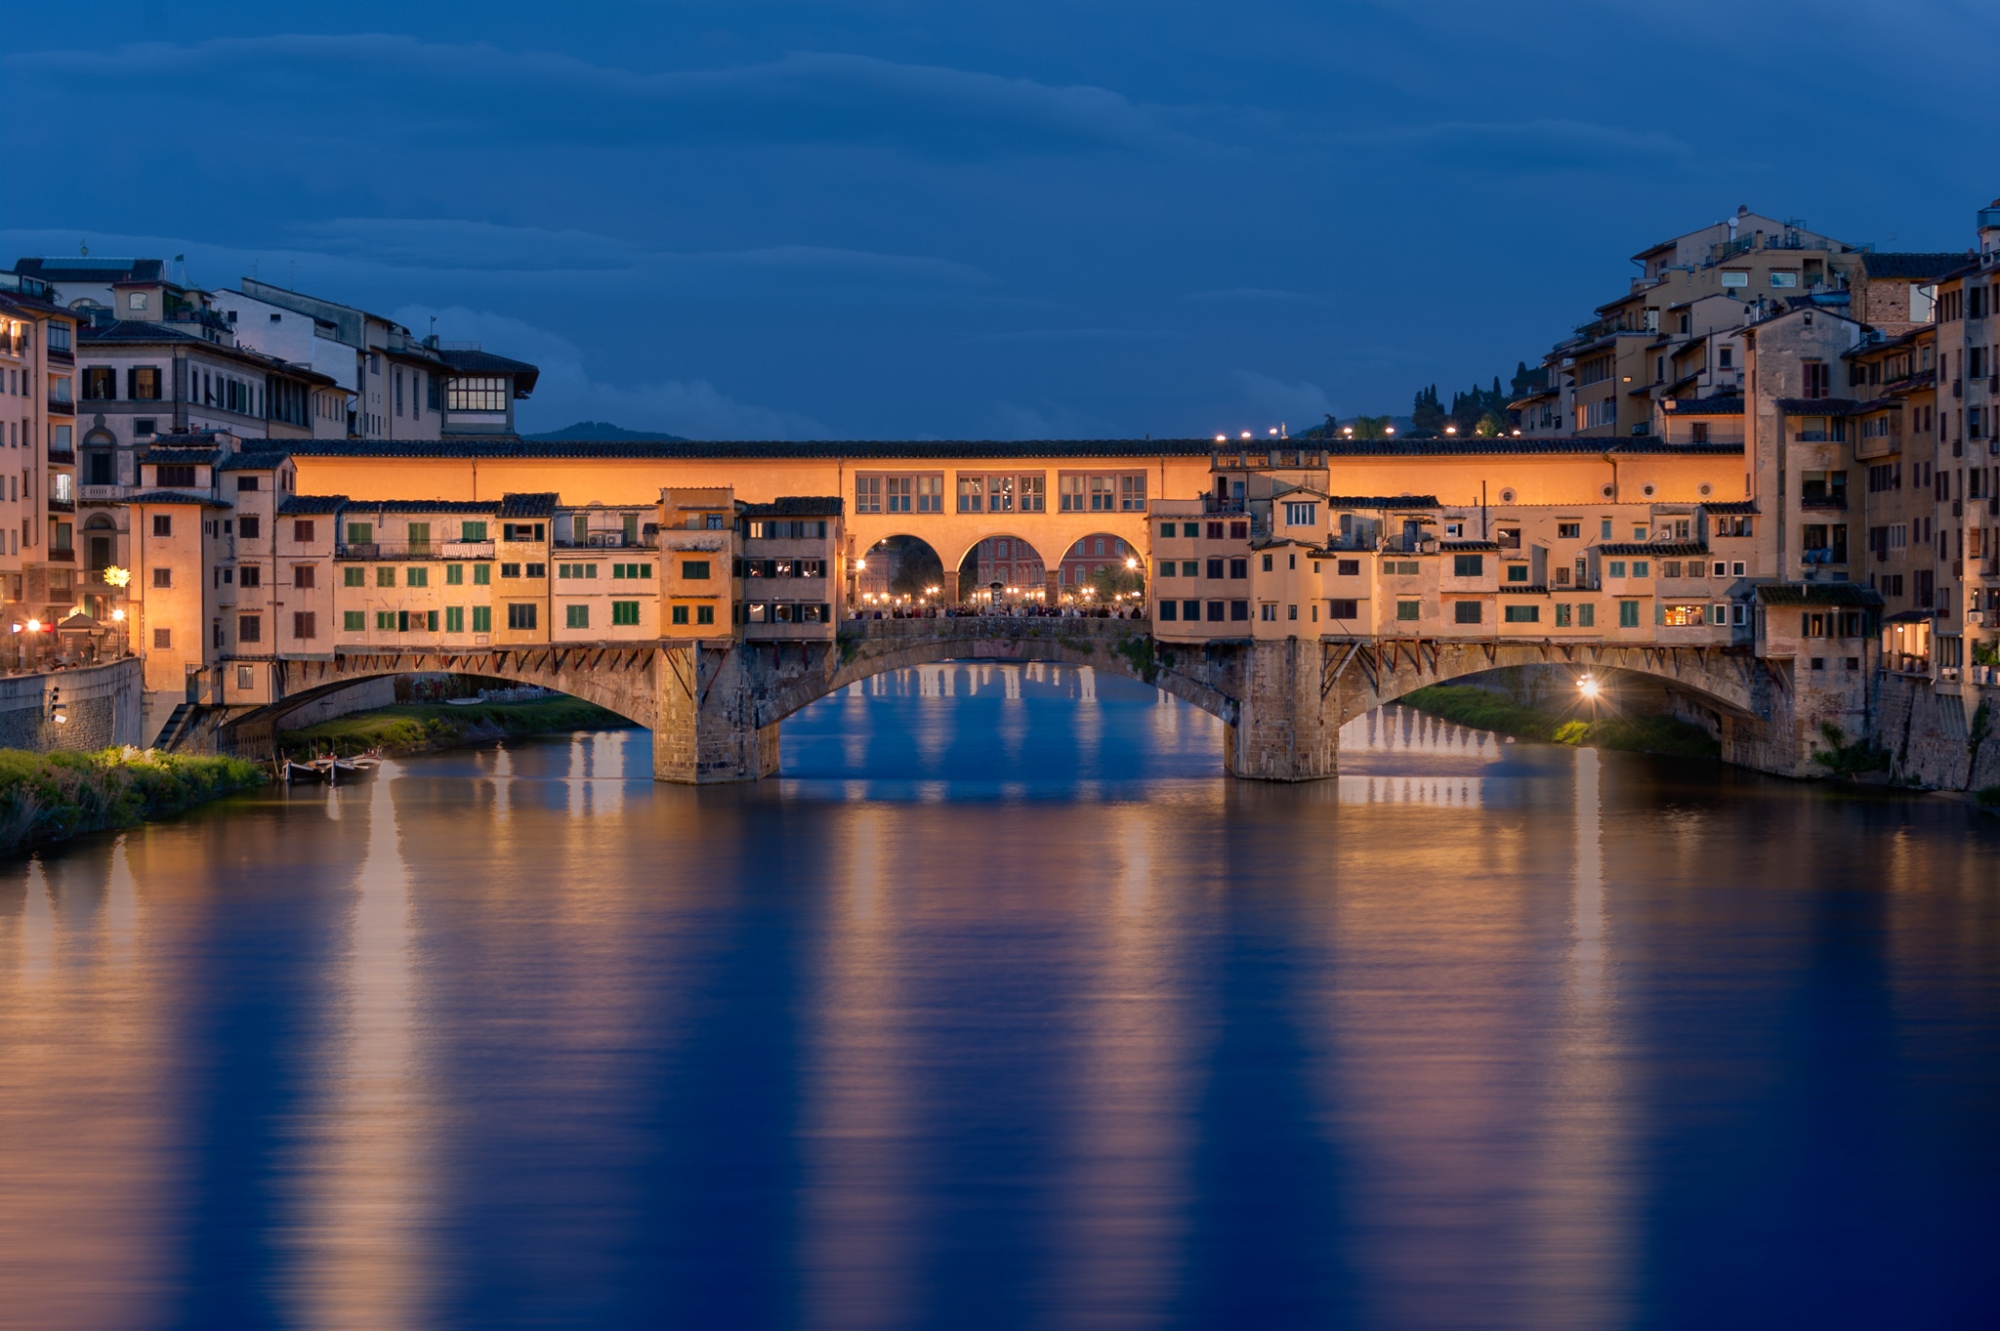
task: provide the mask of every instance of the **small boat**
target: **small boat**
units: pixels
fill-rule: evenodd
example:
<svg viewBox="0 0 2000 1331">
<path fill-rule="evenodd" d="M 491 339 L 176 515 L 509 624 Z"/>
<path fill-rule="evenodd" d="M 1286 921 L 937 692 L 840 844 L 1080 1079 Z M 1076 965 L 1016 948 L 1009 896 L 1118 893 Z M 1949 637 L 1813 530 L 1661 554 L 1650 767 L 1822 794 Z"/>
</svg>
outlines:
<svg viewBox="0 0 2000 1331">
<path fill-rule="evenodd" d="M 287 759 L 282 761 L 280 771 L 281 779 L 287 784 L 309 784 L 319 782 L 322 778 L 320 773 L 312 765 Z"/>
</svg>

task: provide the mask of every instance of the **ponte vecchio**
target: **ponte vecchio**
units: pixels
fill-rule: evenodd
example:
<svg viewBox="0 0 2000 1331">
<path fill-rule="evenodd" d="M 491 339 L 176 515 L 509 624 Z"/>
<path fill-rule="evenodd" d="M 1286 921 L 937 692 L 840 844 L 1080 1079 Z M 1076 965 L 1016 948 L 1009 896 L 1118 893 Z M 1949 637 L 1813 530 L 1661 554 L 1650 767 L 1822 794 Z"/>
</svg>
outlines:
<svg viewBox="0 0 2000 1331">
<path fill-rule="evenodd" d="M 955 657 L 1070 661 L 1137 677 L 1216 714 L 1228 724 L 1226 766 L 1239 777 L 1300 781 L 1334 774 L 1341 723 L 1423 685 L 1520 664 L 1649 676 L 1681 714 L 1710 728 L 1727 760 L 1779 773 L 1806 771 L 1823 726 L 1865 734 L 1880 601 L 1870 589 L 1793 570 L 1778 498 L 1764 494 L 1743 445 L 1521 437 L 1414 441 L 1276 438 L 1025 442 L 629 443 L 262 441 L 209 432 L 162 437 L 144 456 L 134 511 L 134 641 L 145 648 L 148 693 L 174 704 L 159 733 L 164 745 L 267 753 L 287 712 L 366 678 L 441 670 L 547 685 L 599 703 L 653 730 L 656 775 L 689 783 L 755 779 L 777 770 L 779 723 L 814 698 L 883 670 Z"/>
</svg>

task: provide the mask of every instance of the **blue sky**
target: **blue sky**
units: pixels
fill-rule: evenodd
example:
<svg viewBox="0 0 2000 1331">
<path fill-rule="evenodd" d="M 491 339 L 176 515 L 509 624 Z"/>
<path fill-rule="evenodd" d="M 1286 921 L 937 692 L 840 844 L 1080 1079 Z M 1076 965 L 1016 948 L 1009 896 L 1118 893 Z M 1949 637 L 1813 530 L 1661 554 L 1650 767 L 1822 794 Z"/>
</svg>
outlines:
<svg viewBox="0 0 2000 1331">
<path fill-rule="evenodd" d="M 40 253 L 188 255 L 191 281 L 222 286 L 251 271 L 544 365 L 525 429 L 592 418 L 704 437 L 988 437 L 1178 435 L 1407 409 L 1415 387 L 1508 374 L 1624 288 L 1641 245 L 1720 218 L 1741 203 L 1881 248 L 1963 249 L 1975 209 L 2000 191 L 1985 94 L 2000 41 L 2000 6 L 1978 2 L 1821 0 L 1808 20 L 1790 7 L 1687 0 L 1671 12 L 1624 0 L 1510 5 L 1451 0 L 1183 3 L 1178 0 L 537 4 L 96 0 L 89 6 L 16 7 L 0 55 L 0 104 L 14 130 L 0 204 L 0 261 Z"/>
</svg>

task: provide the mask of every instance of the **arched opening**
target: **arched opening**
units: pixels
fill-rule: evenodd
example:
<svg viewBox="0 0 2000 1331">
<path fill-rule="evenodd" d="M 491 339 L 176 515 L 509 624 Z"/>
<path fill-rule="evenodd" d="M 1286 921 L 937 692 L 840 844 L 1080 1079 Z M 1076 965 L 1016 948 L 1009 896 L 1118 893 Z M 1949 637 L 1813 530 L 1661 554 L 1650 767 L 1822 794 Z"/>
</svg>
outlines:
<svg viewBox="0 0 2000 1331">
<path fill-rule="evenodd" d="M 116 467 L 116 439 L 110 432 L 94 428 L 83 437 L 80 459 L 80 484 L 84 486 L 110 486 L 117 484 Z"/>
<path fill-rule="evenodd" d="M 1109 533 L 1092 533 L 1070 544 L 1051 579 L 1051 593 L 1061 604 L 1083 608 L 1125 609 L 1144 603 L 1145 567 L 1139 551 L 1124 537 Z"/>
<path fill-rule="evenodd" d="M 984 538 L 969 549 L 961 561 L 957 576 L 960 604 L 997 609 L 1025 605 L 1043 605 L 1047 599 L 1047 573 L 1041 554 L 1030 542 L 1010 534 Z"/>
<path fill-rule="evenodd" d="M 953 604 L 957 588 L 946 577 L 944 565 L 936 550 L 927 542 L 915 536 L 897 535 L 880 539 L 856 560 L 849 598 L 850 604 L 863 613 L 895 613 Z"/>
</svg>

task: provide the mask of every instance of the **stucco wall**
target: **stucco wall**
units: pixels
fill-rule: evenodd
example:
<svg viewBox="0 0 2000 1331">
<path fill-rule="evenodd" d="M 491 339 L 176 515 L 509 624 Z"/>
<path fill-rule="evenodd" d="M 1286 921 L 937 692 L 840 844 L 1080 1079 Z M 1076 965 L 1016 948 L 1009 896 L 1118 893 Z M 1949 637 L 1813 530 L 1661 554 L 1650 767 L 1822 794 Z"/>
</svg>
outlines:
<svg viewBox="0 0 2000 1331">
<path fill-rule="evenodd" d="M 148 739 L 142 733 L 142 664 L 136 659 L 128 658 L 113 664 L 0 679 L 0 747 L 41 751 L 98 749 L 114 745 L 143 745 Z M 57 701 L 67 722 L 58 725 L 50 716 Z"/>
</svg>

